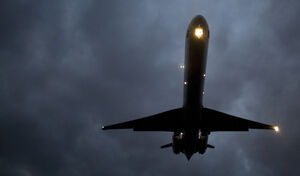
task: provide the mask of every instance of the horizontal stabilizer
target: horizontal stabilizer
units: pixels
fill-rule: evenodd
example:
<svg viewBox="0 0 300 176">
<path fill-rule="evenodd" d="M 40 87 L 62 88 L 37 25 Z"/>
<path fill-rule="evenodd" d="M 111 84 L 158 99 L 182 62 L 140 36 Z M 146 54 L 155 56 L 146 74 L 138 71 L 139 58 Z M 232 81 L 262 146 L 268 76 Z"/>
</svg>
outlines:
<svg viewBox="0 0 300 176">
<path fill-rule="evenodd" d="M 168 143 L 168 144 L 162 146 L 159 148 L 165 148 L 172 147 L 172 143 Z"/>
<path fill-rule="evenodd" d="M 207 143 L 207 148 L 215 148 L 215 146 L 208 144 Z"/>
</svg>

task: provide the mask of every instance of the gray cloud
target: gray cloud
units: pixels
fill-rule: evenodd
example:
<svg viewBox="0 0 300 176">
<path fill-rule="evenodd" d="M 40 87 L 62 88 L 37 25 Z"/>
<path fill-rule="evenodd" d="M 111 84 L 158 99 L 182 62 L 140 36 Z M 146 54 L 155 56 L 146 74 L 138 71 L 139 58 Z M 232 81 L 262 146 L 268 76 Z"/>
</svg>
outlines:
<svg viewBox="0 0 300 176">
<path fill-rule="evenodd" d="M 0 175 L 194 175 L 298 175 L 299 150 L 300 146 L 298 125 L 299 87 L 299 27 L 299 3 L 295 1 L 254 1 L 248 2 L 232 1 L 170 1 L 166 2 L 114 1 L 91 1 L 30 1 L 1 2 L 0 7 L 0 82 Z M 281 135 L 276 135 L 268 131 L 253 131 L 246 133 L 212 133 L 208 142 L 216 146 L 216 150 L 208 150 L 205 155 L 195 155 L 189 163 L 183 155 L 174 155 L 171 150 L 163 151 L 158 147 L 172 140 L 169 133 L 132 132 L 127 130 L 106 132 L 100 130 L 100 125 L 133 119 L 181 106 L 183 72 L 177 67 L 184 62 L 184 34 L 189 21 L 197 14 L 203 14 L 209 23 L 211 34 L 209 49 L 204 102 L 206 106 L 254 120 L 281 125 Z"/>
</svg>

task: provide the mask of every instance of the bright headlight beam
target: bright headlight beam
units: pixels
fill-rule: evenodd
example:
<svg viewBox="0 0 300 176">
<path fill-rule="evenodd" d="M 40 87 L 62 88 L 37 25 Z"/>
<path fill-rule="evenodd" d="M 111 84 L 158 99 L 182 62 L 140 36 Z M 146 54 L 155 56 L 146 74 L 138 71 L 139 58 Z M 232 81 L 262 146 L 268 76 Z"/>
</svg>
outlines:
<svg viewBox="0 0 300 176">
<path fill-rule="evenodd" d="M 195 27 L 195 32 L 194 33 L 196 37 L 196 38 L 200 39 L 203 35 L 203 29 L 199 27 L 197 27 L 196 29 Z"/>
</svg>

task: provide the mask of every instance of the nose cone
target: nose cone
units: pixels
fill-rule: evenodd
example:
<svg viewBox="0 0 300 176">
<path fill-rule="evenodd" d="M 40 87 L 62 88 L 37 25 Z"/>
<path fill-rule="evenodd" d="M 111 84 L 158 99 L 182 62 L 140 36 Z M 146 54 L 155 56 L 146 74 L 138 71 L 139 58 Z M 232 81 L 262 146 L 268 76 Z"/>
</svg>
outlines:
<svg viewBox="0 0 300 176">
<path fill-rule="evenodd" d="M 198 26 L 199 25 L 203 27 L 203 28 L 207 28 L 208 30 L 208 25 L 205 18 L 201 15 L 196 15 L 198 16 L 195 16 L 192 20 L 190 24 L 191 27 L 191 25 L 194 26 Z"/>
<path fill-rule="evenodd" d="M 187 36 L 194 37 L 192 38 L 199 39 L 208 39 L 209 37 L 209 30 L 208 25 L 205 19 L 202 15 L 198 15 L 194 17 L 190 23 L 188 28 L 188 32 Z"/>
</svg>

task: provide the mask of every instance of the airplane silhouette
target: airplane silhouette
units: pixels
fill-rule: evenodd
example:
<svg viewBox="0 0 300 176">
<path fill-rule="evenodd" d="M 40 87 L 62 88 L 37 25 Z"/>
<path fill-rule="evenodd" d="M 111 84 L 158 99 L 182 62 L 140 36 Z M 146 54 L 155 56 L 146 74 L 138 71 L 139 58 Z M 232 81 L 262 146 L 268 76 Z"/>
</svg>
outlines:
<svg viewBox="0 0 300 176">
<path fill-rule="evenodd" d="M 204 154 L 207 148 L 215 148 L 215 147 L 207 143 L 209 133 L 217 131 L 247 131 L 250 129 L 270 129 L 279 132 L 279 127 L 261 123 L 237 117 L 204 107 L 202 102 L 204 91 L 204 82 L 206 75 L 206 61 L 209 36 L 209 30 L 208 25 L 204 17 L 199 15 L 192 19 L 188 27 L 186 35 L 185 61 L 184 70 L 184 100 L 183 107 L 164 112 L 139 119 L 102 127 L 103 130 L 116 129 L 132 129 L 135 131 L 166 131 L 173 132 L 172 141 L 171 143 L 161 146 L 163 148 L 172 147 L 175 154 L 184 153 L 189 160 L 194 153 L 199 152 L 200 154 Z"/>
</svg>

